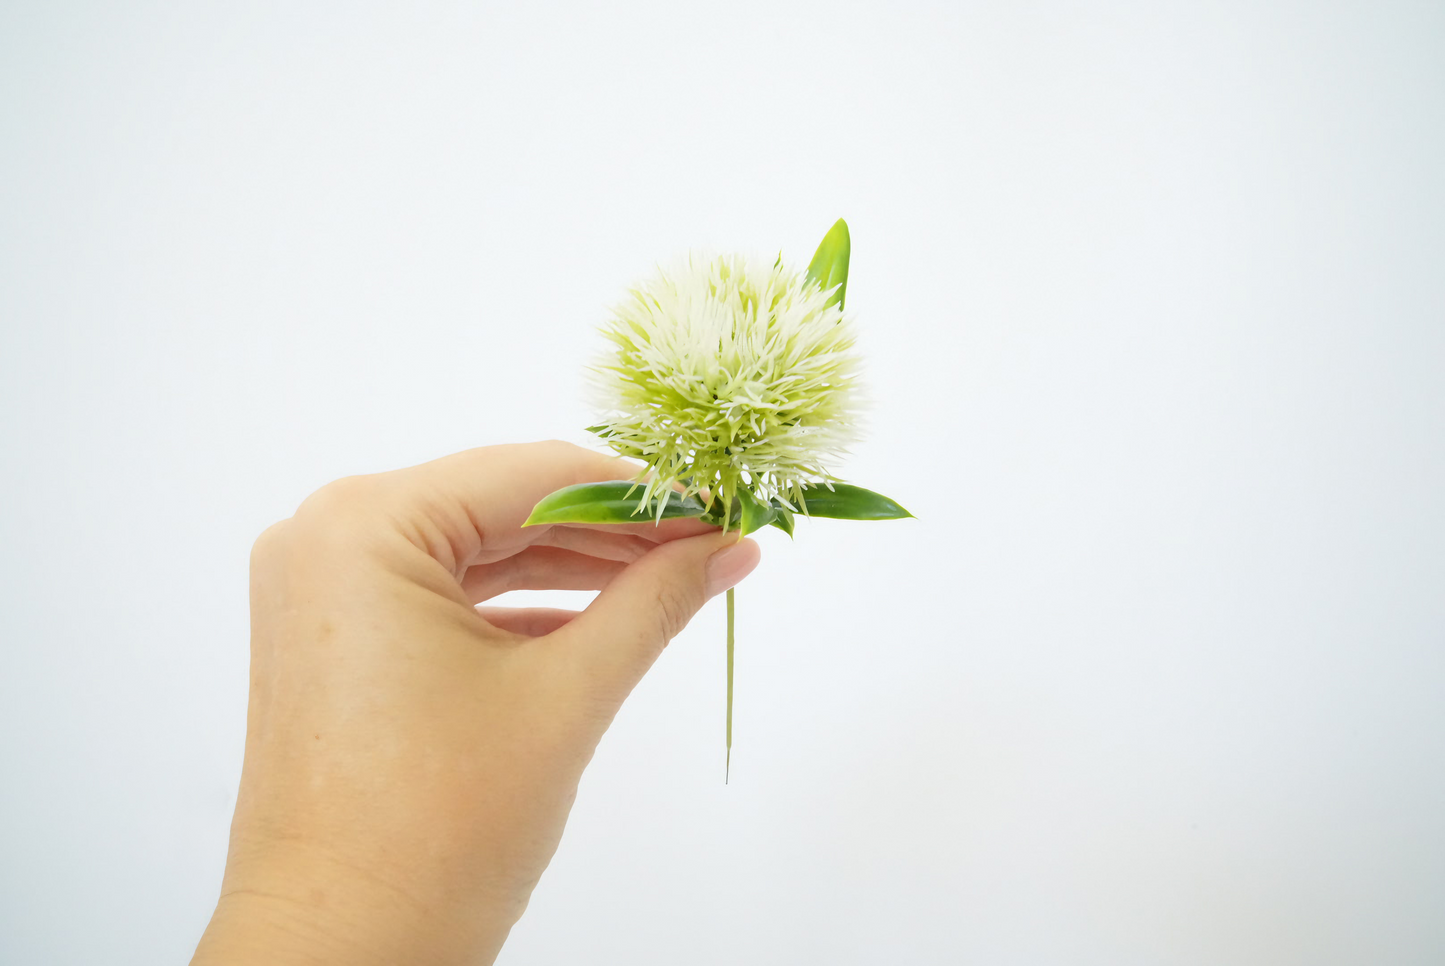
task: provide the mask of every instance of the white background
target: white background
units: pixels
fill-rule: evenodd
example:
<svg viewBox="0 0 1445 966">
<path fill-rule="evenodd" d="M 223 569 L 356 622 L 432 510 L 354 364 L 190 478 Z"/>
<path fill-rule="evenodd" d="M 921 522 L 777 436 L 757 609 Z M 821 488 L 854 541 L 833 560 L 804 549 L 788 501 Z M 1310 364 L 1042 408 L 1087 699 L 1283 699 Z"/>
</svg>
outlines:
<svg viewBox="0 0 1445 966">
<path fill-rule="evenodd" d="M 11 965 L 185 962 L 215 899 L 240 761 L 246 681 L 245 563 L 253 536 L 330 478 L 409 464 L 475 445 L 559 436 L 585 442 L 581 368 L 600 343 L 593 329 L 627 285 L 690 246 L 782 252 L 799 265 L 837 216 L 854 230 L 849 305 L 858 317 L 874 403 L 868 437 L 842 475 L 900 499 L 920 520 L 896 524 L 801 523 L 797 543 L 769 531 L 761 570 L 741 588 L 733 784 L 722 786 L 722 607 L 711 606 L 670 649 L 624 710 L 588 772 L 563 844 L 500 963 L 1424 964 L 1445 961 L 1445 50 L 1445 9 L 1435 3 L 570 4 L 25 4 L 0 10 L 0 962 Z"/>
</svg>

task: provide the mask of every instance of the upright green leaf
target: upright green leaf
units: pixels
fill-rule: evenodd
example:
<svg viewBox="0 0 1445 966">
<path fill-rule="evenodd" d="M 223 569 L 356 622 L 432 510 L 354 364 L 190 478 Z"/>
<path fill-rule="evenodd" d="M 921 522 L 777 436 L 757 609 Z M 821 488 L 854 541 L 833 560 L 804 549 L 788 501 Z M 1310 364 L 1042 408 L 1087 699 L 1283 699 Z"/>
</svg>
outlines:
<svg viewBox="0 0 1445 966">
<path fill-rule="evenodd" d="M 741 531 L 744 535 L 752 533 L 773 521 L 776 515 L 772 505 L 758 501 L 745 487 L 740 487 L 738 491 L 738 501 L 740 505 L 740 514 L 739 523 Z"/>
<path fill-rule="evenodd" d="M 773 507 L 774 517 L 768 524 L 783 531 L 792 539 L 794 533 L 794 513 L 785 507 L 775 506 Z"/>
<path fill-rule="evenodd" d="M 834 483 L 831 488 L 820 483 L 802 486 L 803 503 L 801 510 L 807 516 L 839 519 L 862 520 L 879 520 L 911 518 L 912 514 L 890 498 L 864 488 L 844 483 Z"/>
<path fill-rule="evenodd" d="M 824 290 L 837 287 L 827 304 L 836 304 L 842 309 L 845 298 L 851 247 L 849 230 L 845 221 L 840 218 L 825 235 L 807 269 L 807 277 L 817 281 Z"/>
<path fill-rule="evenodd" d="M 656 500 L 651 501 L 639 511 L 640 484 L 628 480 L 574 485 L 558 490 L 543 498 L 535 507 L 523 526 L 566 523 L 634 523 L 655 521 L 658 517 Z M 677 493 L 671 493 L 661 515 L 662 519 L 703 516 L 707 508 L 695 497 L 680 498 Z"/>
</svg>

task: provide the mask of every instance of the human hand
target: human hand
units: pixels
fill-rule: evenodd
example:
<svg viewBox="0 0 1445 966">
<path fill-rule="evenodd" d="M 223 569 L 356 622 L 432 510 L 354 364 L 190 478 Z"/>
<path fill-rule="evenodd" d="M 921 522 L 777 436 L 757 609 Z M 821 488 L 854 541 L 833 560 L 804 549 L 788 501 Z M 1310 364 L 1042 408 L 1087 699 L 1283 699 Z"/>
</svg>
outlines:
<svg viewBox="0 0 1445 966">
<path fill-rule="evenodd" d="M 342 480 L 318 491 L 290 518 L 264 533 L 253 550 L 251 584 L 252 653 L 246 750 L 221 898 L 192 966 L 249 963 L 491 963 L 557 847 L 582 772 L 618 708 L 667 643 L 710 597 L 740 581 L 759 561 L 757 545 L 690 519 L 607 527 L 521 526 L 534 503 L 554 489 L 577 483 L 633 477 L 639 467 L 559 442 L 482 448 L 405 470 Z M 474 607 L 510 589 L 601 589 L 585 612 Z"/>
</svg>

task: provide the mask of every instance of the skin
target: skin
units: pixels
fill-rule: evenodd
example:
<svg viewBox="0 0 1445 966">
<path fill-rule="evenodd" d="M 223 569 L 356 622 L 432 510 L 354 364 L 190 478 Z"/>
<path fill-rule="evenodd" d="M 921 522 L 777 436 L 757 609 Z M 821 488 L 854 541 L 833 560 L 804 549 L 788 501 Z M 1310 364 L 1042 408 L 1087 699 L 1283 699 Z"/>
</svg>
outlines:
<svg viewBox="0 0 1445 966">
<path fill-rule="evenodd" d="M 251 564 L 251 668 L 246 750 L 221 897 L 192 966 L 255 964 L 491 964 L 558 845 L 583 770 L 621 704 L 668 643 L 709 598 L 744 578 L 759 562 L 757 544 L 688 519 L 636 525 L 520 527 L 539 498 L 566 485 L 636 476 L 638 466 L 559 442 L 482 448 L 404 470 L 330 483 L 256 541 Z M 601 590 L 584 612 L 475 606 L 511 589 Z"/>
</svg>

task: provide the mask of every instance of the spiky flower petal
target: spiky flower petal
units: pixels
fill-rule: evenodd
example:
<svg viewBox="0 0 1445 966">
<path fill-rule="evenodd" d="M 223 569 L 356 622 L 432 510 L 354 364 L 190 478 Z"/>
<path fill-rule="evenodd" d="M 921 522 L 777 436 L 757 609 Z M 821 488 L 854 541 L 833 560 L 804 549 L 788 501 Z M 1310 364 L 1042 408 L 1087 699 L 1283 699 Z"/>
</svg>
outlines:
<svg viewBox="0 0 1445 966">
<path fill-rule="evenodd" d="M 795 507 L 801 484 L 837 480 L 828 469 L 855 439 L 858 362 L 850 320 L 817 283 L 776 261 L 728 255 L 691 257 L 632 289 L 602 328 L 613 347 L 593 371 L 597 400 L 605 414 L 596 430 L 619 454 L 645 461 L 655 472 L 640 497 L 643 504 L 681 483 L 687 495 L 707 489 L 729 505 L 743 488 L 764 501 L 776 497 Z"/>
</svg>

